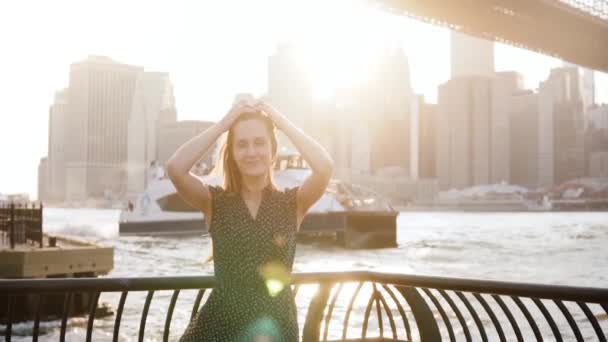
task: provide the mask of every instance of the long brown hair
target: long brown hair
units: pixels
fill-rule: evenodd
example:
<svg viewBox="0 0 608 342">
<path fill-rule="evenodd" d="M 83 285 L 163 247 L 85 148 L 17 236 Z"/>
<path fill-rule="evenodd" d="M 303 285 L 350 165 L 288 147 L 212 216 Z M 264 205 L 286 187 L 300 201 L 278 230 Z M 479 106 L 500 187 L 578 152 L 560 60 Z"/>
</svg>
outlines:
<svg viewBox="0 0 608 342">
<path fill-rule="evenodd" d="M 238 122 L 253 119 L 261 121 L 264 125 L 267 131 L 271 141 L 272 155 L 272 161 L 271 166 L 268 171 L 269 182 L 272 188 L 276 190 L 276 186 L 273 181 L 273 167 L 276 160 L 278 147 L 275 126 L 272 120 L 264 113 L 258 111 L 256 112 L 247 112 L 240 115 L 232 125 L 228 131 L 227 138 L 221 149 L 220 159 L 218 163 L 222 162 L 223 170 L 223 186 L 226 191 L 239 193 L 242 189 L 242 177 L 233 155 L 234 137 L 235 137 L 234 128 Z"/>
</svg>

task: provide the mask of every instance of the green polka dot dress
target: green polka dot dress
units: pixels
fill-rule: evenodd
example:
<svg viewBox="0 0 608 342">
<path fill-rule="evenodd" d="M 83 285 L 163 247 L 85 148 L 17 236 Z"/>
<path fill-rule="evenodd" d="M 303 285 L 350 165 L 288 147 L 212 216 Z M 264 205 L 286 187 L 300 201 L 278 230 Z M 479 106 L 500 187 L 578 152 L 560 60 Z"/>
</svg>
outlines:
<svg viewBox="0 0 608 342">
<path fill-rule="evenodd" d="M 298 187 L 289 188 L 283 191 L 276 190 L 269 184 L 262 192 L 262 198 L 255 220 L 251 215 L 244 200 L 240 194 L 227 192 L 219 186 L 210 186 L 212 197 L 212 221 L 209 225 L 209 232 L 213 242 L 213 248 L 216 285 L 208 299 L 186 329 L 180 341 L 277 341 L 298 341 L 297 311 L 289 282 L 294 259 L 296 244 L 296 195 Z"/>
</svg>

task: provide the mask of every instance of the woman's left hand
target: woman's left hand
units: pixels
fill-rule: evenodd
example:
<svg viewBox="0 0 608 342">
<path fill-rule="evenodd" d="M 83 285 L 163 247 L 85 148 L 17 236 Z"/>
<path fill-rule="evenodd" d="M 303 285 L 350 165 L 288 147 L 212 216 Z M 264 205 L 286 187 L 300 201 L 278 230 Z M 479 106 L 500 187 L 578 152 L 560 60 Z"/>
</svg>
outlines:
<svg viewBox="0 0 608 342">
<path fill-rule="evenodd" d="M 284 117 L 283 114 L 269 104 L 261 100 L 259 100 L 254 104 L 254 108 L 255 108 L 263 112 L 271 118 L 271 119 L 277 127 L 277 128 L 282 129 L 284 121 Z"/>
</svg>

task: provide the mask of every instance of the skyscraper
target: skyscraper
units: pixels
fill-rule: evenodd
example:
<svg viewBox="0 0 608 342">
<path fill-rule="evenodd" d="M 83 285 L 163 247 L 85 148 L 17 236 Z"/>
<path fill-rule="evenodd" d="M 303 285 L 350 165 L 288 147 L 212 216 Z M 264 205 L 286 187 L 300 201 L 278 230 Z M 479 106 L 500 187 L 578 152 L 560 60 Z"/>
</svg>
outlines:
<svg viewBox="0 0 608 342">
<path fill-rule="evenodd" d="M 419 128 L 411 125 L 411 111 L 410 104 L 413 96 L 411 88 L 409 62 L 407 56 L 401 48 L 393 51 L 387 50 L 382 54 L 378 66 L 369 81 L 362 90 L 360 96 L 364 102 L 362 107 L 366 111 L 365 116 L 370 129 L 371 157 L 371 170 L 375 172 L 383 167 L 401 167 L 407 175 L 410 171 L 411 151 L 411 133 Z"/>
<path fill-rule="evenodd" d="M 178 148 L 191 139 L 215 124 L 215 122 L 188 120 L 169 123 L 164 123 L 159 127 L 157 139 L 163 143 L 158 145 L 158 154 L 156 160 L 161 165 L 166 165 L 168 160 Z M 214 155 L 218 146 L 217 141 L 210 149 L 210 150 L 199 162 L 206 164 L 207 167 L 211 167 L 214 162 L 221 162 L 219 159 L 214 159 Z"/>
<path fill-rule="evenodd" d="M 518 72 L 497 72 L 492 79 L 491 100 L 490 135 L 490 183 L 494 184 L 504 182 L 511 182 L 510 171 L 510 141 L 511 137 L 510 132 L 510 118 L 512 98 L 515 93 L 524 89 L 523 82 L 523 78 Z"/>
<path fill-rule="evenodd" d="M 38 170 L 38 186 L 37 197 L 39 201 L 46 201 L 49 195 L 48 190 L 49 192 L 49 185 L 48 181 L 49 179 L 48 158 L 44 157 L 40 159 Z"/>
<path fill-rule="evenodd" d="M 287 44 L 280 44 L 275 53 L 268 58 L 268 88 L 266 99 L 274 106 L 288 117 L 295 124 L 309 133 L 313 130 L 311 126 L 314 122 L 311 117 L 313 108 L 312 87 L 304 72 L 298 62 L 296 56 L 294 47 Z M 282 132 L 278 133 L 279 146 L 292 146 L 291 142 L 287 138 Z"/>
<path fill-rule="evenodd" d="M 510 114 L 510 183 L 520 185 L 533 189 L 539 186 L 539 135 L 540 131 L 539 120 L 539 94 L 529 90 L 518 92 L 511 97 Z"/>
<path fill-rule="evenodd" d="M 556 100 L 554 88 L 550 82 L 546 81 L 540 83 L 539 90 L 538 104 L 539 116 L 539 133 L 538 178 L 538 185 L 542 187 L 548 187 L 554 185 L 555 181 L 554 168 L 555 153 L 554 132 L 554 124 L 553 107 Z"/>
<path fill-rule="evenodd" d="M 411 117 L 410 119 L 411 127 L 418 127 L 410 130 L 410 175 L 412 179 L 427 178 L 436 178 L 436 146 L 438 137 L 437 134 L 437 105 L 425 103 L 423 96 L 419 95 L 412 98 L 411 105 Z"/>
<path fill-rule="evenodd" d="M 454 78 L 439 86 L 438 97 L 437 136 L 437 156 L 436 161 L 438 181 L 441 189 L 464 188 L 485 182 L 489 179 L 489 162 L 488 157 L 489 145 L 490 79 L 483 77 L 471 77 Z"/>
<path fill-rule="evenodd" d="M 583 87 L 583 101 L 585 110 L 592 106 L 596 104 L 595 88 L 595 77 L 594 70 L 584 68 L 582 69 Z"/>
<path fill-rule="evenodd" d="M 175 102 L 172 85 L 168 73 L 160 72 L 143 72 L 138 75 L 135 88 L 133 101 L 128 122 L 128 155 L 127 162 L 128 192 L 132 194 L 142 192 L 147 185 L 146 173 L 150 164 L 154 161 L 159 159 L 159 143 L 158 134 L 163 111 L 175 110 Z"/>
<path fill-rule="evenodd" d="M 70 144 L 68 139 L 69 131 L 69 123 L 68 119 L 69 111 L 69 95 L 68 88 L 60 91 L 56 92 L 54 101 L 49 110 L 48 157 L 48 196 L 47 200 L 56 201 L 62 201 L 65 199 L 66 182 L 66 170 L 67 150 Z"/>
<path fill-rule="evenodd" d="M 365 142 L 370 146 L 361 146 L 353 145 L 353 149 L 369 150 L 370 171 L 374 173 L 385 167 L 400 167 L 404 173 L 409 173 L 410 161 L 410 142 L 411 130 L 418 127 L 412 127 L 410 123 L 410 104 L 412 96 L 408 58 L 401 49 L 393 51 L 386 50 L 381 56 L 378 63 L 368 79 L 340 92 L 340 102 L 347 103 L 351 113 L 343 124 L 359 125 L 359 121 L 367 127 L 366 139 L 359 142 L 355 140 L 352 144 Z M 352 132 L 362 131 L 359 129 Z"/>
<path fill-rule="evenodd" d="M 596 104 L 595 99 L 595 75 L 593 70 L 575 65 L 564 61 L 563 66 L 565 68 L 576 68 L 578 76 L 577 81 L 580 84 L 581 98 L 583 102 L 583 109 L 585 111 L 591 107 Z"/>
<path fill-rule="evenodd" d="M 68 200 L 82 200 L 90 198 L 102 198 L 108 196 L 120 196 L 126 189 L 127 176 L 124 169 L 127 159 L 128 120 L 132 107 L 132 102 L 137 78 L 144 68 L 119 63 L 102 56 L 90 56 L 85 60 L 71 65 L 70 72 L 69 97 L 70 143 L 68 148 L 66 196 Z"/>
<path fill-rule="evenodd" d="M 512 94 L 523 87 L 520 74 L 512 72 L 495 73 L 491 76 L 459 76 L 439 86 L 439 94 L 437 124 L 437 152 L 436 159 L 437 175 L 441 189 L 459 188 L 510 181 L 509 168 L 510 155 L 509 134 L 509 107 Z"/>
<path fill-rule="evenodd" d="M 539 150 L 540 154 L 539 165 L 539 177 L 541 186 L 551 186 L 575 178 L 581 177 L 585 174 L 584 149 L 584 128 L 583 105 L 581 81 L 578 69 L 574 67 L 552 69 L 547 81 L 542 82 L 539 91 L 539 113 L 540 117 Z"/>
</svg>

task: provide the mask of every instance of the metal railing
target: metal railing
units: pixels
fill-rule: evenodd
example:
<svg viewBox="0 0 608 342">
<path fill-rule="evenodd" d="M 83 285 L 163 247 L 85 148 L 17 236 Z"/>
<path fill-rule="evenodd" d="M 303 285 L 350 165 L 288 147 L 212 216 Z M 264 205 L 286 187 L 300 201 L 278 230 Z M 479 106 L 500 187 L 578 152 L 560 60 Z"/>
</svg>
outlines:
<svg viewBox="0 0 608 342">
<path fill-rule="evenodd" d="M 605 341 L 608 330 L 608 289 L 532 284 L 367 272 L 347 272 L 343 273 L 304 273 L 294 275 L 293 291 L 298 307 L 302 341 L 483 341 L 574 340 L 581 341 L 594 340 Z M 73 293 L 90 293 L 92 297 L 86 327 L 86 340 L 91 341 L 94 328 L 95 314 L 100 295 L 109 293 L 120 294 L 114 318 L 105 318 L 104 329 L 114 342 L 120 339 L 121 320 L 125 312 L 127 296 L 132 293 L 139 293 L 142 300 L 145 293 L 143 308 L 130 332 L 142 342 L 146 336 L 146 325 L 151 312 L 165 318 L 164 322 L 152 330 L 162 335 L 163 342 L 178 336 L 188 322 L 193 319 L 214 285 L 214 278 L 209 276 L 191 277 L 53 279 L 35 280 L 0 280 L 0 297 L 5 297 L 6 303 L 4 332 L 7 342 L 11 340 L 16 298 L 25 295 L 36 297 L 38 303 L 31 332 L 33 342 L 38 340 L 41 313 L 40 304 L 46 296 L 64 294 L 59 340 L 65 341 L 70 303 Z M 151 308 L 155 294 L 170 290 L 171 296 L 158 297 L 153 302 L 161 303 L 162 311 Z M 190 290 L 195 294 L 181 305 L 176 305 L 181 294 Z M 173 318 L 177 315 L 186 319 L 171 333 Z"/>
<path fill-rule="evenodd" d="M 37 208 L 35 203 L 28 204 L 26 203 L 8 203 L 4 204 L 0 204 L 0 247 L 4 244 L 10 244 L 10 248 L 14 249 L 16 244 L 23 244 L 29 241 L 37 243 L 41 248 L 43 245 L 43 234 L 42 230 L 43 224 L 43 206 L 41 203 Z"/>
</svg>

